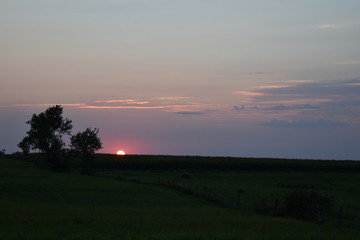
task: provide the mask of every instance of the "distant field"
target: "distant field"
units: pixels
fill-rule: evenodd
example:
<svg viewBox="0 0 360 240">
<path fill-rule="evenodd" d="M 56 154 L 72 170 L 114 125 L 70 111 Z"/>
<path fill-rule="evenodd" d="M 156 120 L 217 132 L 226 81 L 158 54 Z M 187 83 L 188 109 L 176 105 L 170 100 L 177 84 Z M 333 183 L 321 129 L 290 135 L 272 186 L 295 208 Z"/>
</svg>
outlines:
<svg viewBox="0 0 360 240">
<path fill-rule="evenodd" d="M 97 154 L 96 168 L 104 168 L 134 170 L 198 170 L 202 171 L 206 170 L 225 171 L 273 171 L 277 172 L 281 171 L 322 172 L 360 172 L 360 161 L 347 161 L 343 160 L 339 161 L 333 160 L 314 160 L 292 159 L 257 158 L 219 157 L 187 156 L 146 155 L 135 155 L 117 156 L 113 154 Z"/>
<path fill-rule="evenodd" d="M 332 211 L 328 217 L 331 222 L 339 221 L 339 211 L 342 211 L 341 216 L 342 221 L 346 219 L 354 225 L 360 225 L 360 171 L 359 167 L 360 162 L 354 161 L 295 160 L 283 159 L 268 159 L 205 157 L 168 156 L 131 156 L 127 158 L 120 158 L 113 155 L 100 155 L 97 161 L 117 161 L 118 166 L 108 171 L 104 169 L 97 172 L 102 175 L 127 180 L 168 186 L 209 198 L 225 206 L 239 208 L 245 211 L 271 213 L 275 207 L 284 208 L 284 199 L 288 193 L 296 190 L 315 191 L 328 198 L 332 201 Z M 185 171 L 190 174 L 190 179 L 183 179 L 179 176 Z"/>
<path fill-rule="evenodd" d="M 35 167 L 32 163 L 0 158 L 0 239 L 171 239 L 325 239 L 356 239 L 360 233 L 360 229 L 357 221 L 359 206 L 359 178 L 356 173 L 306 173 L 230 171 L 189 171 L 191 177 L 189 180 L 179 179 L 179 174 L 184 170 L 154 170 L 142 171 L 114 169 L 101 172 L 111 177 L 125 176 L 126 180 L 166 182 L 178 182 L 186 187 L 216 192 L 235 199 L 240 188 L 242 208 L 225 208 L 190 194 L 163 186 L 152 185 L 99 177 L 57 173 Z M 278 217 L 252 210 L 254 199 L 268 199 L 272 203 L 273 198 L 281 198 L 282 194 L 290 189 L 303 186 L 311 188 L 311 184 L 317 190 L 333 198 L 336 204 L 352 211 L 351 220 L 347 220 L 346 225 L 340 227 L 335 220 L 322 224 L 311 223 L 283 217 Z"/>
</svg>

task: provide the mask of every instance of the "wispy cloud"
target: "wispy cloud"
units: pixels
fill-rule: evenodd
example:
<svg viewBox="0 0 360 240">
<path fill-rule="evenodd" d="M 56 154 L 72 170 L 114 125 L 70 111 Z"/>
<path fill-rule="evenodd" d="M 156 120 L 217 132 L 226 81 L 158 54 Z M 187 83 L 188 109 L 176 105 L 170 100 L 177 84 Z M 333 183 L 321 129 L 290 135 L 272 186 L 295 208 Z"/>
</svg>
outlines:
<svg viewBox="0 0 360 240">
<path fill-rule="evenodd" d="M 286 82 L 291 83 L 310 83 L 314 81 L 312 80 L 289 80 Z"/>
<path fill-rule="evenodd" d="M 256 71 L 258 72 L 249 72 L 248 75 L 265 75 L 274 74 L 274 72 L 268 72 L 264 71 L 266 72 L 260 71 Z"/>
<path fill-rule="evenodd" d="M 265 86 L 260 86 L 257 88 L 264 89 L 271 89 L 286 88 L 290 86 L 291 85 L 269 85 Z"/>
<path fill-rule="evenodd" d="M 98 100 L 94 102 L 99 103 L 123 103 L 130 104 L 141 105 L 151 103 L 148 101 L 140 101 L 131 99 L 127 99 L 125 100 Z"/>
<path fill-rule="evenodd" d="M 58 105 L 70 107 L 79 107 L 86 106 L 86 104 L 84 103 L 30 103 L 22 104 L 24 103 L 20 103 L 18 104 L 4 104 L 0 105 L 1 108 L 12 107 L 48 107 Z"/>
<path fill-rule="evenodd" d="M 174 107 L 172 106 L 107 106 L 89 105 L 83 105 L 85 106 L 81 106 L 78 108 L 91 109 L 160 109 Z"/>
<path fill-rule="evenodd" d="M 353 21 L 355 22 L 338 23 L 328 23 L 315 25 L 314 28 L 321 29 L 335 29 L 348 27 L 352 27 L 360 25 L 360 22 L 358 21 Z"/>
<path fill-rule="evenodd" d="M 271 117 L 279 118 L 294 119 L 294 122 L 285 122 L 281 125 L 293 126 L 298 125 L 311 125 L 311 123 L 305 123 L 301 122 L 301 118 L 307 118 L 310 116 L 317 119 L 321 118 L 333 122 L 350 122 L 353 124 L 360 124 L 360 79 L 353 79 L 355 80 L 326 82 L 308 82 L 291 85 L 284 87 L 259 88 L 249 93 L 246 93 L 246 98 L 240 98 L 240 102 L 232 107 L 233 111 L 244 116 L 253 116 L 267 118 Z M 325 125 L 325 121 L 317 121 L 312 125 L 316 126 L 321 124 Z M 274 121 L 273 125 L 280 125 L 280 122 Z"/>
<path fill-rule="evenodd" d="M 189 99 L 192 97 L 157 97 L 159 98 L 155 98 L 153 99 L 162 100 L 178 100 L 185 99 Z"/>
<path fill-rule="evenodd" d="M 286 110 L 296 110 L 313 109 L 319 109 L 320 107 L 321 106 L 310 105 L 312 104 L 307 104 L 289 105 L 285 105 L 282 104 L 274 106 L 267 108 L 264 109 L 267 110 L 281 110 L 279 111 Z"/>
<path fill-rule="evenodd" d="M 233 109 L 237 111 L 244 110 L 246 109 L 246 106 L 242 105 L 243 106 L 233 106 Z"/>
<path fill-rule="evenodd" d="M 175 105 L 168 104 L 170 105 L 157 104 L 153 103 L 153 104 L 145 106 L 141 104 L 137 105 L 90 105 L 85 105 L 79 106 L 79 108 L 88 109 L 163 109 L 167 111 L 171 111 L 175 112 L 179 110 L 180 109 L 189 110 L 194 109 L 198 109 L 198 106 L 194 104 L 185 104 L 179 105 L 173 104 Z"/>
<path fill-rule="evenodd" d="M 235 91 L 237 92 L 233 92 L 233 94 L 239 94 L 247 96 L 261 96 L 265 94 L 260 92 L 244 91 Z"/>
<path fill-rule="evenodd" d="M 356 60 L 354 61 L 347 61 L 337 62 L 334 64 L 339 65 L 360 65 L 360 60 Z"/>
<path fill-rule="evenodd" d="M 319 109 L 320 107 L 320 106 L 308 104 L 287 105 L 286 105 L 280 104 L 279 105 L 267 106 L 248 106 L 244 105 L 238 106 L 233 106 L 233 109 L 238 111 L 245 110 L 251 110 L 262 111 L 267 110 L 276 111 L 295 110 L 306 110 Z"/>
<path fill-rule="evenodd" d="M 175 112 L 175 113 L 183 115 L 201 115 L 207 113 L 205 112 L 200 112 L 186 111 L 182 111 L 180 112 Z"/>
<path fill-rule="evenodd" d="M 312 83 L 295 85 L 285 87 L 277 88 L 273 88 L 261 89 L 256 92 L 264 93 L 267 95 L 272 95 L 274 99 L 278 96 L 285 95 L 291 98 L 298 98 L 300 97 L 305 98 L 324 97 L 334 99 L 334 97 L 349 97 L 351 96 L 356 97 L 360 97 L 360 89 L 352 86 L 355 84 L 360 83 L 360 80 L 355 79 L 353 80 L 345 81 Z"/>
<path fill-rule="evenodd" d="M 60 105 L 74 108 L 85 109 L 104 109 L 102 110 L 111 109 L 126 109 L 149 110 L 156 110 L 186 115 L 201 114 L 207 112 L 211 107 L 211 105 L 206 103 L 206 101 L 202 101 L 194 102 L 191 97 L 175 96 L 168 96 L 166 97 L 153 97 L 146 99 L 142 99 L 140 100 L 135 98 L 123 99 L 101 99 L 92 101 L 85 103 L 56 103 L 52 104 L 46 103 L 38 103 L 32 104 L 28 103 L 22 104 L 23 103 L 13 104 L 6 104 L 0 105 L 1 108 L 10 107 L 47 107 L 56 105 Z"/>
<path fill-rule="evenodd" d="M 345 25 L 337 24 L 318 24 L 320 25 L 316 25 L 315 28 L 326 29 L 331 29 L 343 27 Z"/>
<path fill-rule="evenodd" d="M 302 121 L 298 120 L 292 121 L 287 121 L 283 120 L 273 119 L 272 121 L 259 123 L 258 125 L 274 127 L 291 127 L 308 128 L 329 127 L 340 127 L 349 125 L 348 123 L 339 121 L 334 121 L 323 119 L 319 119 L 311 121 Z"/>
</svg>

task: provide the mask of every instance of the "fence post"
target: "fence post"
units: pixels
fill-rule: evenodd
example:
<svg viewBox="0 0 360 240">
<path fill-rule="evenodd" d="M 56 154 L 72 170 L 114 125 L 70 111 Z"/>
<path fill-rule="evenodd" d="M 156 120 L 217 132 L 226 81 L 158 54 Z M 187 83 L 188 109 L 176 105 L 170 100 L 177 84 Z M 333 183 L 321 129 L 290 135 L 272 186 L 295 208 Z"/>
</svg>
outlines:
<svg viewBox="0 0 360 240">
<path fill-rule="evenodd" d="M 237 193 L 237 207 L 240 208 L 240 196 L 241 190 L 238 190 Z"/>
</svg>

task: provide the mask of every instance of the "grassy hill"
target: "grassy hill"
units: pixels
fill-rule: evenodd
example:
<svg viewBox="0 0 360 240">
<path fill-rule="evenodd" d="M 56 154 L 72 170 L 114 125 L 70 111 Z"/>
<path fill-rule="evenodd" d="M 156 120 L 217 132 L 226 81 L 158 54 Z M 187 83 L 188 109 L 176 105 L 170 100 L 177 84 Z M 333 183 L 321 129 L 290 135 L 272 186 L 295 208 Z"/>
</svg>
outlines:
<svg viewBox="0 0 360 240">
<path fill-rule="evenodd" d="M 359 225 L 338 226 L 333 222 L 326 223 L 321 225 L 283 217 L 277 217 L 247 210 L 228 208 L 224 208 L 198 197 L 163 186 L 122 181 L 112 178 L 106 178 L 73 174 L 54 173 L 47 170 L 38 168 L 30 163 L 7 159 L 0 159 L 0 239 L 135 239 L 270 239 L 356 239 L 360 232 Z M 226 172 L 197 172 L 193 171 L 187 184 L 192 184 L 196 187 L 209 186 L 216 191 L 227 191 L 233 193 L 239 186 L 239 174 Z M 267 185 L 262 184 L 275 176 L 263 175 L 263 179 L 256 179 L 261 175 L 252 175 L 248 173 L 241 177 L 244 194 L 250 194 L 252 186 L 257 185 L 259 195 L 264 194 L 261 190 L 265 187 L 270 195 L 275 180 Z M 162 173 L 161 177 L 165 180 L 179 176 L 177 171 L 127 171 L 128 177 L 152 179 Z M 353 175 L 347 180 L 351 185 L 354 200 L 346 200 L 352 203 L 358 198 L 357 178 Z M 332 180 L 336 181 L 336 176 L 331 175 Z M 296 178 L 301 182 L 302 175 Z M 354 209 L 360 205 L 354 203 Z M 319 182 L 318 187 L 323 183 Z"/>
</svg>

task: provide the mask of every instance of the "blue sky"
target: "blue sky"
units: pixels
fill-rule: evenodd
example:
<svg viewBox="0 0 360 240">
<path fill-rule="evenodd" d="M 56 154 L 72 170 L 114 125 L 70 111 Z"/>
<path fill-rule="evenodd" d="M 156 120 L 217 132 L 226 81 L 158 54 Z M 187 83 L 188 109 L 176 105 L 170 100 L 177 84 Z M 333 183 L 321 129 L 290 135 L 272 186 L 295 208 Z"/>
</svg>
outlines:
<svg viewBox="0 0 360 240">
<path fill-rule="evenodd" d="M 104 144 L 103 152 L 113 153 L 122 148 L 128 153 L 147 154 L 172 154 L 336 159 L 359 159 L 360 151 L 358 140 L 360 133 L 360 39 L 360 1 L 320 0 L 304 1 L 264 0 L 248 1 L 216 0 L 78 0 L 50 1 L 0 0 L 0 107 L 0 147 L 12 152 L 19 150 L 16 146 L 29 128 L 25 123 L 33 113 L 38 113 L 55 104 L 64 105 L 64 115 L 74 121 L 74 132 L 83 130 L 87 127 L 98 127 Z"/>
</svg>

